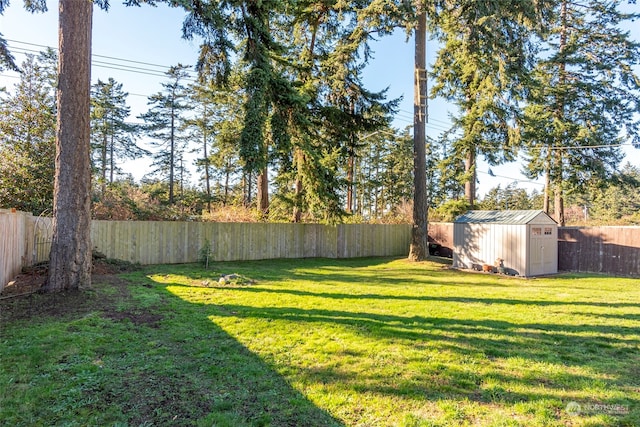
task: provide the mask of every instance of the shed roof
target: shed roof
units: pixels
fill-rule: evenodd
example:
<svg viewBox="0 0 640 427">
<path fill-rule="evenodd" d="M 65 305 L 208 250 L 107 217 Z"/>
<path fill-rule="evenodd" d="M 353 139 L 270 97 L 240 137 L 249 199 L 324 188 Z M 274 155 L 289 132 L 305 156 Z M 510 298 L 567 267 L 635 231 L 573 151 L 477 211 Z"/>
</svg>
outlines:
<svg viewBox="0 0 640 427">
<path fill-rule="evenodd" d="M 473 210 L 461 215 L 454 220 L 454 223 L 483 223 L 506 224 L 528 224 L 537 219 L 547 223 L 554 223 L 556 222 L 542 210 L 506 210 L 502 211 L 494 210 L 489 211 Z"/>
</svg>

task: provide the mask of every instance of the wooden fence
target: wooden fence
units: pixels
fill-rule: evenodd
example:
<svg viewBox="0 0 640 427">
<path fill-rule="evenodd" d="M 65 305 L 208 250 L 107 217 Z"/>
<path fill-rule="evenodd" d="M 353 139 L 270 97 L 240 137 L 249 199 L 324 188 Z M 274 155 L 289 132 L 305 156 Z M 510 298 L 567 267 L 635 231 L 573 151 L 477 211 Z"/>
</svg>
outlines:
<svg viewBox="0 0 640 427">
<path fill-rule="evenodd" d="M 332 226 L 312 224 L 228 223 L 112 221 L 92 221 L 92 243 L 95 249 L 108 257 L 143 264 L 163 264 L 196 262 L 205 243 L 210 243 L 212 261 L 222 261 L 317 257 L 342 258 L 373 256 L 398 256 L 407 254 L 411 236 L 411 225 L 356 224 Z M 594 272 L 625 276 L 640 277 L 640 227 L 560 227 L 558 233 L 558 267 L 560 271 Z M 20 212 L 0 210 L 0 291 L 22 268 L 48 259 L 52 229 L 50 218 L 36 217 Z M 448 257 L 453 247 L 453 225 L 449 223 L 429 223 L 429 242 L 440 244 L 439 253 Z"/>
<path fill-rule="evenodd" d="M 558 270 L 581 272 L 593 272 L 624 276 L 640 277 L 640 227 L 604 226 L 606 227 L 559 227 L 558 232 Z"/>
<path fill-rule="evenodd" d="M 166 222 L 111 221 L 92 221 L 92 245 L 107 257 L 145 264 L 163 264 L 196 262 L 205 243 L 209 242 L 213 261 L 221 261 L 319 257 L 340 258 L 401 255 L 408 252 L 411 229 L 410 225 L 379 225 L 361 224 L 330 226 L 314 224 Z"/>
<path fill-rule="evenodd" d="M 211 249 L 211 260 L 218 261 L 252 260 L 282 258 L 304 258 L 311 257 L 344 258 L 407 255 L 411 237 L 411 225 L 357 224 L 331 226 L 312 224 L 234 223 L 109 221 L 94 220 L 90 229 L 93 248 L 110 258 L 143 264 L 164 264 L 197 262 L 203 246 L 208 242 Z M 7 248 L 6 253 L 0 252 L 3 272 L 0 289 L 19 272 L 21 267 L 48 260 L 52 233 L 51 218 L 34 217 L 23 213 L 13 214 L 24 222 L 20 229 L 0 229 L 2 245 Z"/>
<path fill-rule="evenodd" d="M 21 271 L 22 266 L 26 263 L 25 255 L 27 252 L 26 244 L 27 226 L 29 216 L 26 213 L 7 210 L 0 210 L 0 290 Z"/>
</svg>

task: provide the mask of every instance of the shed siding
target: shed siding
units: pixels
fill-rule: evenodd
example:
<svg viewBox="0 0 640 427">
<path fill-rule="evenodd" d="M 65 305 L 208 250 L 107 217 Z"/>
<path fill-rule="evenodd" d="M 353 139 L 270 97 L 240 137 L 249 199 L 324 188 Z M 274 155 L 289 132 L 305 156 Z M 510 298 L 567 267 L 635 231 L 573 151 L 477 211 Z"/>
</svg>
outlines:
<svg viewBox="0 0 640 427">
<path fill-rule="evenodd" d="M 521 276 L 529 276 L 545 274 L 552 274 L 557 272 L 557 224 L 547 215 L 542 212 L 522 211 L 504 212 L 482 211 L 472 211 L 454 222 L 454 243 L 453 266 L 457 268 L 471 268 L 475 266 L 485 264 L 494 265 L 497 258 L 504 259 L 504 267 Z M 532 227 L 541 228 L 542 232 L 532 236 Z M 544 229 L 551 227 L 551 234 L 544 235 Z M 518 220 L 527 221 L 518 224 Z"/>
<path fill-rule="evenodd" d="M 514 269 L 521 275 L 526 275 L 526 227 L 508 224 L 455 224 L 454 229 L 454 255 L 453 266 L 457 268 L 472 268 L 474 264 L 485 264 L 494 265 L 496 258 L 503 258 L 505 267 Z"/>
</svg>

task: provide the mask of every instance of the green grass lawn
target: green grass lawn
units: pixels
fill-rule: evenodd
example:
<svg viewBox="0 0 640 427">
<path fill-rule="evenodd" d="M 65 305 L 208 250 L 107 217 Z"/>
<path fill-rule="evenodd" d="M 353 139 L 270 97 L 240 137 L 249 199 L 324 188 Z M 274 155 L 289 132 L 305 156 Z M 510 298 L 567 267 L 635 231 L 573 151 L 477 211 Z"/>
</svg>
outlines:
<svg viewBox="0 0 640 427">
<path fill-rule="evenodd" d="M 64 297 L 38 296 L 0 301 L 0 424 L 13 426 L 158 425 L 237 426 L 640 426 L 640 281 L 578 274 L 528 280 L 453 271 L 438 262 L 411 263 L 404 260 L 379 258 L 348 260 L 280 260 L 213 264 L 208 271 L 196 265 L 155 266 L 122 275 L 95 277 L 93 290 Z M 241 277 L 219 284 L 219 276 L 233 273 Z"/>
</svg>

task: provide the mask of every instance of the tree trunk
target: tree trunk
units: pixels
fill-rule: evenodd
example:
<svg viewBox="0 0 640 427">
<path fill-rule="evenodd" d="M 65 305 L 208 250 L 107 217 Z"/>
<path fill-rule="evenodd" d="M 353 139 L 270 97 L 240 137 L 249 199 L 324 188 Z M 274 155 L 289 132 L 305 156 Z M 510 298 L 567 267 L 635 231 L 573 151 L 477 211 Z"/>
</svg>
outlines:
<svg viewBox="0 0 640 427">
<path fill-rule="evenodd" d="M 257 192 L 257 199 L 258 207 L 259 211 L 263 214 L 267 214 L 269 209 L 268 181 L 268 169 L 266 168 L 258 175 Z"/>
<path fill-rule="evenodd" d="M 292 219 L 294 223 L 300 223 L 302 218 L 302 210 L 300 206 L 300 201 L 302 193 L 303 188 L 302 181 L 299 177 L 295 181 L 295 195 L 294 197 L 295 203 L 293 211 L 293 219 Z"/>
<path fill-rule="evenodd" d="M 103 138 L 101 150 L 102 175 L 101 190 L 103 196 L 106 192 L 106 178 L 107 156 L 107 132 L 103 133 Z"/>
<path fill-rule="evenodd" d="M 253 191 L 252 186 L 252 172 L 245 172 L 243 179 L 243 186 L 244 202 L 244 206 L 248 208 L 251 204 Z"/>
<path fill-rule="evenodd" d="M 110 128 L 111 135 L 110 136 L 110 145 L 109 149 L 110 153 L 110 175 L 109 184 L 113 186 L 114 178 L 114 133 L 113 135 L 114 129 L 112 125 Z"/>
<path fill-rule="evenodd" d="M 565 226 L 564 203 L 563 199 L 562 190 L 560 186 L 555 187 L 554 200 L 554 216 L 557 223 L 561 227 Z"/>
<path fill-rule="evenodd" d="M 210 160 L 207 151 L 207 142 L 208 137 L 207 130 L 207 118 L 208 120 L 206 104 L 204 107 L 203 120 L 203 151 L 205 171 L 205 186 L 207 198 L 207 212 L 211 214 L 211 199 L 210 176 Z"/>
<path fill-rule="evenodd" d="M 548 150 L 545 168 L 545 185 L 543 199 L 543 211 L 549 215 L 550 211 L 550 202 L 551 180 L 551 149 Z"/>
<path fill-rule="evenodd" d="M 304 155 L 299 147 L 296 147 L 293 154 L 294 164 L 296 171 L 294 195 L 293 211 L 292 218 L 292 222 L 296 223 L 300 223 L 302 219 L 302 194 L 303 190 L 302 173 L 301 171 L 303 167 L 304 161 Z"/>
<path fill-rule="evenodd" d="M 562 151 L 557 149 L 554 158 L 555 165 L 554 190 L 554 214 L 556 221 L 560 226 L 564 226 L 565 222 L 562 189 L 563 173 L 562 168 L 563 166 Z M 568 33 L 568 26 L 567 22 L 568 16 L 568 8 L 567 0 L 563 0 L 561 8 L 561 26 L 559 50 L 560 56 L 562 61 L 559 67 L 559 86 L 565 88 L 567 83 L 566 60 L 564 54 L 566 49 Z M 562 93 L 558 100 L 556 108 L 556 116 L 560 121 L 564 121 L 565 98 Z M 561 141 L 563 146 L 565 143 L 564 137 Z"/>
<path fill-rule="evenodd" d="M 465 198 L 468 202 L 471 209 L 473 209 L 475 203 L 476 187 L 476 181 L 477 177 L 476 172 L 476 156 L 475 149 L 471 148 L 467 154 L 465 161 L 465 172 L 469 177 L 465 183 Z"/>
<path fill-rule="evenodd" d="M 427 197 L 426 174 L 426 107 L 423 103 L 427 103 L 426 58 L 426 15 L 424 1 L 418 1 L 417 6 L 419 15 L 415 35 L 415 62 L 414 85 L 414 196 L 412 236 L 409 255 L 409 259 L 413 261 L 420 261 L 428 258 L 427 233 Z"/>
<path fill-rule="evenodd" d="M 92 0 L 59 0 L 59 74 L 58 83 L 55 174 L 54 191 L 53 234 L 48 279 L 43 288 L 44 292 L 54 292 L 91 287 L 92 252 L 90 229 L 91 224 L 90 207 L 91 174 L 90 163 L 90 72 L 91 56 Z"/>
<path fill-rule="evenodd" d="M 346 212 L 350 214 L 354 212 L 354 177 L 355 161 L 355 157 L 353 153 L 349 153 L 347 168 L 347 193 L 346 208 Z"/>
<path fill-rule="evenodd" d="M 171 113 L 170 136 L 170 147 L 169 174 L 169 204 L 174 204 L 174 175 L 175 153 L 175 111 L 174 107 L 175 93 L 172 99 Z"/>
<path fill-rule="evenodd" d="M 225 171 L 224 195 L 223 202 L 223 206 L 226 206 L 228 202 L 229 188 L 230 179 L 231 173 L 231 163 L 228 159 L 227 161 Z"/>
</svg>

